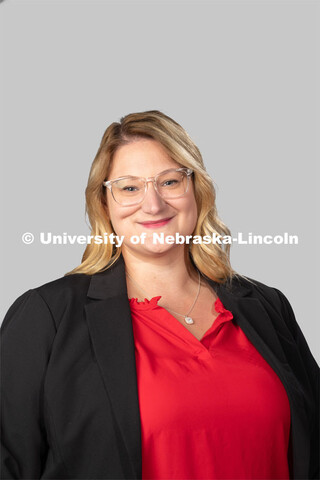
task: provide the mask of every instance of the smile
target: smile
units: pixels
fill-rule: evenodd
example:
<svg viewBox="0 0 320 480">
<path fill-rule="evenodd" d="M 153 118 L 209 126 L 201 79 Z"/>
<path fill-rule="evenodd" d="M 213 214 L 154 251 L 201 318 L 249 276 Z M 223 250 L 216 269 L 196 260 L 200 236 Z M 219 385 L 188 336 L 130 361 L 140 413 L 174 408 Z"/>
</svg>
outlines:
<svg viewBox="0 0 320 480">
<path fill-rule="evenodd" d="M 165 225 L 174 217 L 167 217 L 169 218 L 160 219 L 156 221 L 138 222 L 142 225 L 147 228 L 151 228 L 160 227 Z"/>
</svg>

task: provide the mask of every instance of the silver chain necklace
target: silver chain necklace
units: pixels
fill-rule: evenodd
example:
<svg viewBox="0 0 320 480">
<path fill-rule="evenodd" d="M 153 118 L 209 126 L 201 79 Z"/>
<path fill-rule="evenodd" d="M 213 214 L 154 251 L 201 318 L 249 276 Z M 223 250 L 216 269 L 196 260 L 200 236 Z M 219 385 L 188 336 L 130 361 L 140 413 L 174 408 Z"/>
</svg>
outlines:
<svg viewBox="0 0 320 480">
<path fill-rule="evenodd" d="M 195 323 L 193 319 L 189 316 L 195 305 L 198 299 L 201 287 L 200 274 L 199 270 L 198 272 L 198 291 L 195 299 L 192 305 L 187 314 L 184 315 L 174 311 L 166 307 L 165 308 L 169 311 L 175 314 L 183 317 L 186 324 L 191 325 Z M 126 272 L 126 274 L 130 279 L 139 289 L 145 295 L 147 299 L 149 296 L 133 278 Z"/>
</svg>

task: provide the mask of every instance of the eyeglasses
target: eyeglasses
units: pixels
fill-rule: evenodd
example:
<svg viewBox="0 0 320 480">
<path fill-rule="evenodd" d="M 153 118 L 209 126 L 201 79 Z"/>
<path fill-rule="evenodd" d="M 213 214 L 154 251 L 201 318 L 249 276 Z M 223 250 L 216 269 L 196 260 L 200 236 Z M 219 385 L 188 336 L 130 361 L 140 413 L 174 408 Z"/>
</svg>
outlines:
<svg viewBox="0 0 320 480">
<path fill-rule="evenodd" d="M 181 167 L 183 168 L 169 169 L 162 172 L 153 177 L 144 178 L 144 177 L 127 176 L 116 179 L 103 182 L 103 186 L 109 188 L 115 201 L 122 206 L 136 205 L 143 202 L 147 191 L 147 183 L 152 182 L 157 193 L 164 199 L 172 199 L 184 196 L 188 192 L 189 178 L 193 172 L 191 168 Z"/>
</svg>

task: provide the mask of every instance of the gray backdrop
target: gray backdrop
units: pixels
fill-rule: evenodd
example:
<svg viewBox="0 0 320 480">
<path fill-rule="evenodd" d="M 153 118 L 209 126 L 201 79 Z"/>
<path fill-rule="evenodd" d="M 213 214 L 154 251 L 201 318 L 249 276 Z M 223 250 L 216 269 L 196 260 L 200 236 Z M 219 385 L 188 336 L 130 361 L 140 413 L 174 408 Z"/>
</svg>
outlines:
<svg viewBox="0 0 320 480">
<path fill-rule="evenodd" d="M 282 290 L 289 299 L 312 352 L 319 362 L 319 325 L 316 301 L 318 291 L 315 255 L 316 189 L 316 115 L 319 111 L 316 102 L 319 49 L 316 34 L 318 1 L 180 1 L 26 0 L 6 0 L 0 3 L 1 28 L 2 102 L 1 116 L 2 158 L 2 314 L 7 310 L 15 298 L 27 290 L 60 277 L 80 263 L 84 246 L 41 245 L 37 240 L 31 245 L 23 245 L 20 235 L 30 231 L 37 237 L 40 232 L 89 234 L 84 213 L 84 192 L 90 167 L 105 128 L 127 113 L 152 109 L 160 109 L 183 125 L 200 148 L 208 169 L 218 188 L 217 204 L 220 215 L 233 233 L 280 234 L 287 232 L 298 235 L 299 245 L 233 246 L 232 254 L 233 267 L 239 272 Z"/>
</svg>

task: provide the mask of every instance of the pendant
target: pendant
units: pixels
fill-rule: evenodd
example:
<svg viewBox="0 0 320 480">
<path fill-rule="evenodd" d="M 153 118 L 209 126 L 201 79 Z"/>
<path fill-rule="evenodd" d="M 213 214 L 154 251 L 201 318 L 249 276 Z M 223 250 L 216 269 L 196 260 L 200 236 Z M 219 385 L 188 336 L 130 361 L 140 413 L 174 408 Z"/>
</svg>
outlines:
<svg viewBox="0 0 320 480">
<path fill-rule="evenodd" d="M 191 317 L 185 316 L 184 318 L 186 323 L 189 325 L 194 324 L 194 322 L 192 318 Z"/>
</svg>

